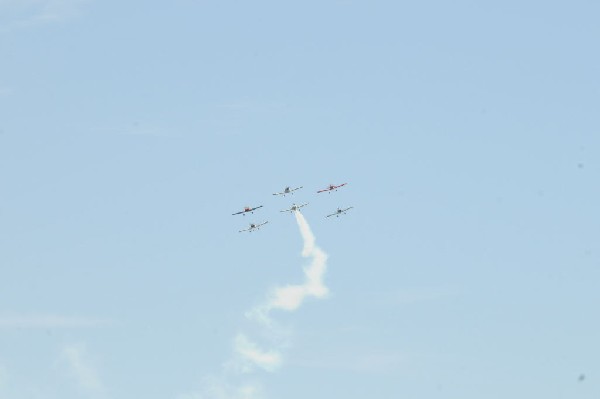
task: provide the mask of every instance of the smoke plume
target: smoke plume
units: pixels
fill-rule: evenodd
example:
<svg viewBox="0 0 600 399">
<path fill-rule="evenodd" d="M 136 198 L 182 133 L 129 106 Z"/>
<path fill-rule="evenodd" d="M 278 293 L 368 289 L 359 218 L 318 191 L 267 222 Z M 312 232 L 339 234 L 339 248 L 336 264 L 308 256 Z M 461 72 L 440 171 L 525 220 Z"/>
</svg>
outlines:
<svg viewBox="0 0 600 399">
<path fill-rule="evenodd" d="M 244 333 L 238 333 L 233 341 L 234 358 L 230 361 L 225 363 L 224 374 L 218 389 L 205 390 L 197 396 L 182 396 L 182 398 L 193 398 L 210 399 L 214 398 L 235 399 L 258 399 L 263 397 L 260 386 L 253 383 L 249 385 L 231 384 L 226 381 L 243 375 L 247 376 L 258 368 L 272 373 L 283 365 L 283 351 L 289 344 L 289 331 L 277 324 L 271 316 L 271 311 L 278 310 L 292 312 L 298 309 L 308 297 L 324 298 L 330 293 L 324 282 L 324 278 L 327 267 L 327 254 L 316 246 L 315 237 L 303 215 L 297 211 L 293 211 L 303 240 L 302 256 L 309 259 L 309 263 L 303 268 L 304 280 L 302 284 L 290 284 L 274 288 L 268 294 L 266 300 L 246 313 L 246 317 L 258 324 L 259 332 L 263 342 L 259 345 L 253 341 Z"/>
<path fill-rule="evenodd" d="M 270 314 L 272 310 L 294 311 L 298 309 L 307 297 L 323 298 L 327 296 L 329 291 L 323 281 L 327 266 L 327 254 L 315 245 L 315 237 L 303 215 L 296 210 L 294 213 L 303 241 L 302 257 L 310 258 L 310 263 L 304 267 L 304 282 L 300 284 L 290 284 L 275 288 L 268 294 L 266 302 L 255 307 L 246 314 L 248 318 L 260 322 L 268 331 L 270 336 L 276 339 L 275 349 L 267 351 L 260 351 L 257 344 L 250 341 L 246 336 L 238 335 L 235 344 L 235 349 L 244 364 L 241 369 L 248 370 L 249 364 L 253 364 L 268 371 L 273 371 L 281 366 L 283 356 L 281 352 L 287 341 L 286 337 L 287 333 L 274 322 Z M 240 341 L 240 336 L 245 338 Z"/>
</svg>

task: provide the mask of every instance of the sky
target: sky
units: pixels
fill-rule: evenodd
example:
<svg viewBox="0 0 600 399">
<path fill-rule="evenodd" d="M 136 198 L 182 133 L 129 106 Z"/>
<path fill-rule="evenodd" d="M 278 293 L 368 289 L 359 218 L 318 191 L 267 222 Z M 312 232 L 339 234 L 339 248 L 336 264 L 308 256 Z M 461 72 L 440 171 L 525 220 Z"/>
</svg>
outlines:
<svg viewBox="0 0 600 399">
<path fill-rule="evenodd" d="M 305 1 L 197 1 L 0 0 L 0 399 L 157 399 L 502 398 L 592 399 L 600 396 L 600 243 L 600 107 L 599 4 L 592 0 L 475 2 L 466 0 L 417 2 L 337 0 Z M 281 212 L 294 202 L 309 202 L 300 216 Z M 248 223 L 270 221 L 257 232 L 239 233 Z M 292 196 L 272 196 L 287 186 L 304 186 Z M 328 184 L 346 183 L 338 192 L 316 194 Z M 251 215 L 230 215 L 248 206 L 264 206 Z M 337 208 L 353 206 L 343 217 L 325 218 Z"/>
</svg>

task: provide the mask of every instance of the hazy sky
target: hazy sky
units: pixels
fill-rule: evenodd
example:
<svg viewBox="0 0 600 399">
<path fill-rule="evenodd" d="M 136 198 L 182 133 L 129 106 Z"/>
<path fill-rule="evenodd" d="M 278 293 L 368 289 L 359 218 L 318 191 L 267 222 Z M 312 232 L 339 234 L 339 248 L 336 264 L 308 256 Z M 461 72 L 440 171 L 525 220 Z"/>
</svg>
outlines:
<svg viewBox="0 0 600 399">
<path fill-rule="evenodd" d="M 600 4 L 595 1 L 402 2 L 396 1 L 194 1 L 0 0 L 0 398 L 17 399 L 328 399 L 332 398 L 595 399 L 600 395 L 600 186 L 600 58 L 598 50 Z M 302 211 L 307 223 L 281 211 L 295 202 L 310 202 Z M 249 222 L 270 221 L 257 233 L 239 233 Z M 271 196 L 287 186 L 305 186 L 292 197 Z M 246 206 L 265 205 L 252 216 L 230 215 Z M 339 206 L 355 206 L 342 218 L 324 218 Z M 333 194 L 315 192 L 330 184 L 349 183 Z"/>
</svg>

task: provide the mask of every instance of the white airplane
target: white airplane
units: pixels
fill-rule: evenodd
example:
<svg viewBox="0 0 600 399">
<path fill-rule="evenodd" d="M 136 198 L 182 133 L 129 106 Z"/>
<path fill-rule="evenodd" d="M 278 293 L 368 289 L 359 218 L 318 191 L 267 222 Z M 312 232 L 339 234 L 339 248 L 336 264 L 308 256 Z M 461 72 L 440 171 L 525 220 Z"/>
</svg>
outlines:
<svg viewBox="0 0 600 399">
<path fill-rule="evenodd" d="M 285 196 L 287 194 L 293 194 L 293 190 L 294 191 L 298 190 L 304 187 L 302 186 L 294 188 L 293 189 L 288 186 L 287 188 L 286 186 L 282 192 L 274 193 L 271 195 L 281 195 Z"/>
<path fill-rule="evenodd" d="M 299 205 L 293 204 L 291 208 L 284 210 L 279 211 L 281 212 L 289 212 L 300 211 L 300 208 L 305 206 L 309 204 L 307 203 L 306 203 Z"/>
<path fill-rule="evenodd" d="M 239 232 L 244 232 L 246 231 L 251 232 L 255 230 L 259 230 L 261 226 L 262 226 L 268 223 L 268 221 L 266 221 L 260 224 L 250 223 L 249 228 L 243 230 L 239 230 Z"/>
<path fill-rule="evenodd" d="M 339 217 L 339 215 L 344 214 L 349 210 L 353 208 L 354 207 L 349 207 L 344 209 L 338 208 L 336 211 L 336 212 L 326 216 L 327 217 L 329 217 L 334 216 Z"/>
</svg>

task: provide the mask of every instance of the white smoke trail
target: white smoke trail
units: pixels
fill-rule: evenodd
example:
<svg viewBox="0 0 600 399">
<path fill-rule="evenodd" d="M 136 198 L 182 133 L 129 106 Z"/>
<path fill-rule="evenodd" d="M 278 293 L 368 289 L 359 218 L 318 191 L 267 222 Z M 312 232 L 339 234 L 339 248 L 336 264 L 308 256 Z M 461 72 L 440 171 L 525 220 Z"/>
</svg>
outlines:
<svg viewBox="0 0 600 399">
<path fill-rule="evenodd" d="M 304 270 L 305 280 L 303 284 L 297 285 L 289 285 L 275 288 L 269 295 L 267 302 L 256 307 L 247 313 L 247 317 L 257 319 L 269 325 L 271 321 L 269 315 L 270 311 L 274 309 L 293 311 L 299 308 L 307 297 L 312 296 L 318 298 L 323 298 L 327 296 L 329 291 L 323 282 L 327 267 L 327 254 L 315 245 L 315 238 L 304 216 L 299 212 L 295 210 L 294 214 L 304 241 L 302 256 L 312 258 L 311 262 Z"/>
<path fill-rule="evenodd" d="M 262 368 L 267 371 L 273 371 L 280 367 L 282 359 L 281 358 L 281 354 L 275 350 L 266 351 L 259 348 L 258 345 L 250 341 L 245 335 L 240 333 L 236 337 L 234 341 L 234 348 L 236 352 L 249 362 Z M 243 367 L 241 371 L 246 372 L 251 370 L 249 367 Z"/>
<path fill-rule="evenodd" d="M 238 333 L 233 342 L 234 359 L 225 363 L 223 378 L 216 379 L 219 383 L 209 385 L 210 389 L 206 387 L 199 392 L 181 396 L 180 399 L 259 399 L 264 397 L 260 385 L 256 383 L 237 384 L 229 382 L 229 378 L 238 375 L 247 375 L 257 368 L 270 372 L 274 372 L 282 366 L 283 362 L 282 352 L 287 345 L 289 332 L 279 326 L 271 319 L 270 312 L 274 310 L 294 311 L 298 309 L 307 297 L 324 298 L 328 295 L 329 291 L 324 282 L 324 278 L 327 267 L 327 254 L 315 245 L 316 240 L 306 220 L 300 212 L 296 211 L 294 213 L 303 241 L 302 257 L 310 258 L 310 263 L 303 269 L 304 275 L 304 282 L 300 284 L 277 287 L 268 294 L 266 301 L 250 310 L 246 315 L 249 319 L 259 322 L 264 334 L 268 339 L 271 349 L 264 350 L 265 345 L 260 346 L 251 340 L 244 333 Z"/>
<path fill-rule="evenodd" d="M 246 314 L 248 318 L 258 321 L 268 328 L 272 334 L 276 336 L 284 334 L 273 321 L 270 316 L 271 311 L 277 309 L 287 311 L 294 311 L 298 309 L 307 297 L 324 298 L 330 292 L 323 282 L 327 267 L 327 254 L 316 246 L 315 237 L 303 215 L 296 210 L 294 214 L 303 240 L 302 256 L 311 259 L 310 263 L 304 269 L 304 283 L 295 285 L 291 284 L 273 289 L 268 296 L 266 302 L 255 307 Z M 243 351 L 236 347 L 236 351 L 243 359 L 269 371 L 273 371 L 281 366 L 282 362 L 281 348 L 286 345 L 279 343 L 277 349 L 260 354 L 269 356 L 259 356 L 253 351 Z M 254 349 L 258 347 L 246 339 L 244 348 L 251 344 Z M 264 358 L 270 360 L 265 368 Z M 286 342 L 280 336 L 279 341 Z"/>
<path fill-rule="evenodd" d="M 315 238 L 305 218 L 300 212 L 296 211 L 294 214 L 304 241 L 304 245 L 302 253 L 302 257 L 312 257 L 312 262 L 304 269 L 305 281 L 302 285 L 290 285 L 276 288 L 272 293 L 265 307 L 267 311 L 274 309 L 280 309 L 290 311 L 298 309 L 301 305 L 306 297 L 311 296 L 318 298 L 322 298 L 328 295 L 328 288 L 324 285 L 323 280 L 326 270 L 327 255 L 320 248 L 315 245 Z"/>
</svg>

